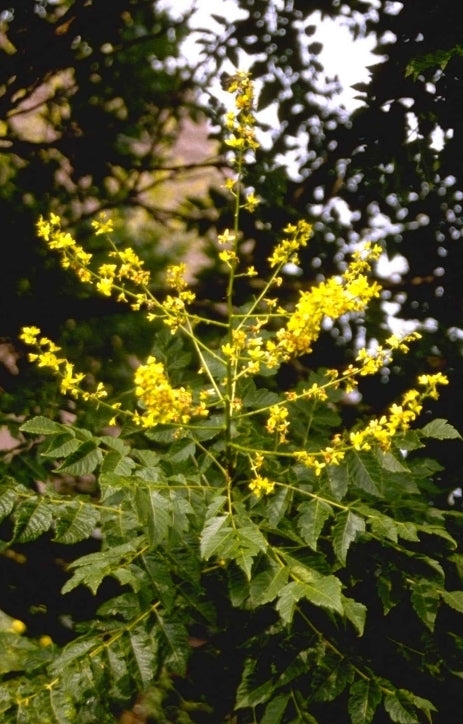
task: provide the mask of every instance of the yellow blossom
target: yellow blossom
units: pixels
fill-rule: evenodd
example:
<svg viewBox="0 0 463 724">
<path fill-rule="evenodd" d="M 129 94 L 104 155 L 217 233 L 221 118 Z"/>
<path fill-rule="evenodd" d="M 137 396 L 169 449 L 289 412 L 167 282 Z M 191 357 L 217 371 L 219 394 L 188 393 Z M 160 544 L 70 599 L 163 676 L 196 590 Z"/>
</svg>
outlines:
<svg viewBox="0 0 463 724">
<path fill-rule="evenodd" d="M 267 350 L 282 361 L 286 361 L 292 357 L 310 353 L 313 345 L 320 335 L 325 318 L 338 319 L 344 314 L 351 312 L 358 312 L 364 310 L 372 298 L 379 296 L 380 286 L 369 281 L 363 272 L 368 266 L 368 255 L 364 258 L 358 251 L 345 273 L 339 278 L 333 277 L 306 291 L 302 291 L 298 302 L 288 320 L 286 326 L 277 331 L 276 336 L 277 340 L 276 344 L 271 341 L 267 345 Z"/>
<path fill-rule="evenodd" d="M 255 192 L 250 192 L 246 197 L 246 202 L 245 200 L 244 208 L 251 213 L 253 212 L 260 202 L 259 198 L 253 193 Z"/>
<path fill-rule="evenodd" d="M 283 231 L 290 235 L 285 238 L 276 246 L 268 260 L 271 268 L 280 267 L 288 262 L 299 263 L 297 253 L 300 248 L 306 246 L 312 234 L 312 225 L 304 220 L 300 220 L 296 225 L 288 224 Z"/>
<path fill-rule="evenodd" d="M 448 385 L 449 383 L 448 377 L 439 372 L 432 374 L 425 374 L 418 377 L 418 383 L 423 386 L 427 387 L 426 395 L 433 399 L 437 399 L 439 394 L 437 390 L 437 385 Z"/>
<path fill-rule="evenodd" d="M 65 360 L 64 365 L 64 369 L 62 369 L 62 377 L 60 385 L 61 392 L 64 394 L 70 393 L 74 396 L 78 396 L 79 386 L 85 376 L 83 373 L 74 374 L 74 365 Z"/>
<path fill-rule="evenodd" d="M 150 356 L 145 363 L 139 366 L 135 372 L 135 393 L 140 402 L 144 413 L 135 415 L 135 422 L 146 428 L 153 427 L 159 424 L 178 423 L 187 424 L 193 415 L 208 415 L 204 402 L 194 405 L 192 393 L 183 387 L 176 388 L 172 387 L 167 377 L 163 364 L 157 360 L 154 356 Z"/>
<path fill-rule="evenodd" d="M 114 229 L 113 225 L 113 221 L 111 218 L 107 217 L 103 214 L 100 214 L 98 219 L 93 220 L 91 223 L 92 227 L 95 229 L 95 233 L 97 236 L 102 234 L 111 233 Z"/>
<path fill-rule="evenodd" d="M 279 436 L 279 442 L 284 443 L 287 438 L 287 434 L 289 426 L 289 420 L 287 419 L 289 414 L 288 409 L 282 405 L 276 404 L 270 407 L 270 413 L 266 425 L 267 431 L 272 434 L 276 432 Z"/>
<path fill-rule="evenodd" d="M 249 488 L 254 494 L 257 498 L 261 497 L 263 494 L 267 495 L 273 492 L 275 487 L 275 482 L 270 481 L 268 477 L 262 476 L 258 474 L 249 483 Z"/>
<path fill-rule="evenodd" d="M 326 466 L 327 463 L 323 460 L 324 461 L 319 460 L 318 456 L 317 456 L 306 451 L 298 451 L 294 453 L 295 459 L 300 463 L 314 471 L 316 476 L 318 477 Z"/>
<path fill-rule="evenodd" d="M 188 285 L 185 279 L 186 265 L 185 263 L 181 263 L 183 264 L 172 265 L 167 268 L 166 273 L 166 282 L 169 287 L 179 292 L 185 289 Z"/>
<path fill-rule="evenodd" d="M 25 344 L 32 345 L 36 345 L 38 336 L 41 334 L 41 330 L 35 326 L 29 326 L 27 327 L 23 327 L 19 337 Z"/>
</svg>

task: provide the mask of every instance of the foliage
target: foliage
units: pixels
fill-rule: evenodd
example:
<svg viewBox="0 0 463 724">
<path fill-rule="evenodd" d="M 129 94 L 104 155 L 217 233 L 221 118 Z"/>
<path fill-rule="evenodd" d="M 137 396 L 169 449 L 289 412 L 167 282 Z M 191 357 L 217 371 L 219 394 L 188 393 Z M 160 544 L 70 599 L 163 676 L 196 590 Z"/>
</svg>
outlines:
<svg viewBox="0 0 463 724">
<path fill-rule="evenodd" d="M 0 706 L 4 722 L 111 722 L 138 697 L 145 715 L 158 722 L 318 722 L 432 722 L 436 708 L 431 695 L 437 683 L 461 677 L 463 640 L 451 623 L 463 613 L 462 558 L 457 544 L 462 515 L 446 513 L 433 503 L 434 477 L 441 467 L 425 454 L 427 440 L 461 440 L 458 431 L 444 419 L 422 420 L 427 399 L 435 399 L 448 380 L 442 373 L 424 374 L 379 416 L 346 428 L 339 413 L 362 379 L 377 374 L 398 352 L 406 353 L 419 335 L 390 336 L 385 344 L 358 349 L 353 363 L 341 369 L 321 368 L 284 390 L 277 375 L 285 364 L 311 354 L 327 320 L 361 314 L 380 291 L 370 272 L 380 250 L 373 244 L 358 247 L 343 272 L 300 292 L 295 305 L 284 305 L 282 271 L 287 263 L 298 263 L 313 231 L 306 221 L 288 225 L 268 256 L 269 275 L 263 280 L 238 256 L 242 209 L 251 212 L 259 201 L 245 173 L 256 147 L 253 83 L 245 72 L 228 81 L 236 106 L 226 117 L 227 142 L 234 173 L 225 183 L 233 203 L 233 224 L 217 238 L 217 253 L 225 278 L 225 310 L 216 316 L 199 313 L 182 264 L 170 266 L 165 277 L 169 292 L 162 300 L 152 293 L 149 274 L 134 249 L 121 249 L 111 241 L 112 219 L 103 216 L 93 223 L 97 237 L 108 238 L 110 256 L 101 264 L 64 228 L 57 214 L 38 220 L 38 234 L 66 268 L 104 295 L 113 295 L 159 328 L 151 354 L 135 369 L 132 396 L 114 400 L 104 383 L 92 383 L 37 326 L 26 326 L 21 334 L 34 364 L 57 375 L 61 390 L 79 406 L 90 404 L 98 409 L 98 424 L 86 427 L 38 415 L 21 424 L 22 435 L 38 444 L 41 463 L 31 476 L 43 482 L 38 489 L 5 475 L 0 496 L 4 552 L 35 545 L 42 536 L 72 548 L 98 534 L 100 549 L 72 558 L 62 592 L 64 598 L 84 585 L 95 599 L 109 578 L 117 585 L 88 620 L 73 626 L 71 641 L 62 645 L 47 635 L 26 637 L 20 620 L 5 613 L 0 632 L 3 648 Z M 99 495 L 66 495 L 52 482 L 66 477 L 93 476 Z M 244 305 L 236 305 L 235 288 L 242 277 L 259 283 Z"/>
</svg>

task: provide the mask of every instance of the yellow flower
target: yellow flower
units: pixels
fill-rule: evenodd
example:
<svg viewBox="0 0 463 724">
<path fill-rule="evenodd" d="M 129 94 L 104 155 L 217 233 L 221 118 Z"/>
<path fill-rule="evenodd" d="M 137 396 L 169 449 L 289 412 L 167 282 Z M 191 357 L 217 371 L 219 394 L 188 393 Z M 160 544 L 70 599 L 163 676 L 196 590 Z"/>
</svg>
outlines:
<svg viewBox="0 0 463 724">
<path fill-rule="evenodd" d="M 279 442 L 282 443 L 286 441 L 289 424 L 288 415 L 289 415 L 288 410 L 285 406 L 276 404 L 270 407 L 270 413 L 266 424 L 266 428 L 269 433 L 279 433 Z"/>
<path fill-rule="evenodd" d="M 110 296 L 112 292 L 113 288 L 114 278 L 112 277 L 101 277 L 97 283 L 96 287 L 99 292 L 105 296 Z"/>
<path fill-rule="evenodd" d="M 48 635 L 42 635 L 39 639 L 39 645 L 42 647 L 47 647 L 52 645 L 53 643 L 53 639 Z"/>
<path fill-rule="evenodd" d="M 229 81 L 227 90 L 231 93 L 235 95 L 235 111 L 228 112 L 225 119 L 225 125 L 230 134 L 224 144 L 237 151 L 236 158 L 242 158 L 243 154 L 248 150 L 255 150 L 259 145 L 255 137 L 254 124 L 255 126 L 254 109 L 254 86 L 249 73 L 240 71 Z"/>
<path fill-rule="evenodd" d="M 270 481 L 268 477 L 265 477 L 260 475 L 256 475 L 254 479 L 250 481 L 249 486 L 250 490 L 254 493 L 255 496 L 259 498 L 263 494 L 267 495 L 273 492 L 275 487 L 275 482 Z"/>
<path fill-rule="evenodd" d="M 150 356 L 145 363 L 139 366 L 135 372 L 135 393 L 139 400 L 144 411 L 142 415 L 137 413 L 134 418 L 136 423 L 146 428 L 153 427 L 159 424 L 179 423 L 187 424 L 193 415 L 207 415 L 207 410 L 203 401 L 198 405 L 194 404 L 192 393 L 183 387 L 173 388 L 170 383 L 165 372 L 163 364 L 157 360 L 154 356 Z"/>
<path fill-rule="evenodd" d="M 85 377 L 83 373 L 74 374 L 74 365 L 65 360 L 64 366 L 64 370 L 61 371 L 62 377 L 60 385 L 61 392 L 64 394 L 70 393 L 74 396 L 78 396 L 80 384 Z"/>
<path fill-rule="evenodd" d="M 318 339 L 322 329 L 324 318 L 338 319 L 344 314 L 351 312 L 358 312 L 364 310 L 372 298 L 379 296 L 380 287 L 376 283 L 371 283 L 363 273 L 365 268 L 369 268 L 368 263 L 369 256 L 363 258 L 360 251 L 354 254 L 353 260 L 341 278 L 332 277 L 307 291 L 302 291 L 294 310 L 290 316 L 286 326 L 277 331 L 276 336 L 277 340 L 276 344 L 271 340 L 267 344 L 268 351 L 279 357 L 279 361 L 286 361 L 292 357 L 310 353 L 314 342 Z M 274 260 L 275 263 L 285 258 L 282 251 L 282 256 Z"/>
<path fill-rule="evenodd" d="M 272 254 L 268 260 L 271 268 L 280 267 L 290 261 L 297 264 L 299 261 L 297 253 L 300 248 L 306 246 L 313 232 L 312 225 L 304 220 L 300 220 L 296 225 L 290 224 L 285 227 L 284 232 L 290 235 L 288 238 L 284 238 L 274 249 Z"/>
<path fill-rule="evenodd" d="M 113 220 L 107 217 L 103 214 L 100 214 L 98 219 L 93 220 L 91 223 L 92 227 L 95 229 L 95 233 L 97 236 L 102 234 L 111 233 L 114 229 L 113 224 Z"/>
<path fill-rule="evenodd" d="M 26 327 L 23 327 L 21 333 L 19 337 L 22 341 L 29 345 L 33 345 L 37 344 L 37 339 L 41 332 L 39 328 L 35 326 L 30 326 Z"/>
<path fill-rule="evenodd" d="M 167 268 L 166 273 L 166 282 L 169 287 L 179 292 L 185 289 L 188 285 L 185 279 L 186 265 L 185 263 L 181 263 L 183 264 L 172 265 Z"/>
<path fill-rule="evenodd" d="M 246 196 L 246 200 L 244 206 L 245 209 L 252 213 L 258 205 L 260 202 L 260 200 L 254 193 L 253 191 Z"/>
<path fill-rule="evenodd" d="M 26 627 L 25 623 L 21 620 L 17 619 L 14 619 L 11 624 L 11 631 L 19 635 L 21 635 L 26 632 Z"/>
<path fill-rule="evenodd" d="M 433 399 L 437 399 L 439 395 L 437 389 L 437 385 L 448 385 L 449 383 L 448 377 L 439 372 L 434 374 L 428 374 L 422 375 L 418 377 L 418 383 L 423 386 L 427 387 L 426 395 Z"/>
</svg>

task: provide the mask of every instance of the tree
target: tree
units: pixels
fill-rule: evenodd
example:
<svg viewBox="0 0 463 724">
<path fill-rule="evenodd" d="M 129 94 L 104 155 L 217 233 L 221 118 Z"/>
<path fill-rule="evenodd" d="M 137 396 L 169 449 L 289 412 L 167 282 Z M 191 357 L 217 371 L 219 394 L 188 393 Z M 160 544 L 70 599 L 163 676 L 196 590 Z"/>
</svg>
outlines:
<svg viewBox="0 0 463 724">
<path fill-rule="evenodd" d="M 461 184 L 460 130 L 458 124 L 461 61 L 458 20 L 450 2 L 436 10 L 431 2 L 401 4 L 356 2 L 349 4 L 236 0 L 243 14 L 237 21 L 219 20 L 223 31 L 198 33 L 204 52 L 193 69 L 167 60 L 179 52 L 169 28 L 189 30 L 165 17 L 155 32 L 154 6 L 143 2 L 117 3 L 107 29 L 96 21 L 94 2 L 39 6 L 37 18 L 25 17 L 21 8 L 5 15 L 4 49 L 13 50 L 2 97 L 12 105 L 22 100 L 7 89 L 30 88 L 29 99 L 56 74 L 63 80 L 69 67 L 79 82 L 72 90 L 65 83 L 45 107 L 48 128 L 58 119 L 59 134 L 49 144 L 27 142 L 11 119 L 7 141 L 14 150 L 5 162 L 5 210 L 15 211 L 16 231 L 25 223 L 25 188 L 34 187 L 35 199 L 43 197 L 42 168 L 48 169 L 47 198 L 31 202 L 25 237 L 37 249 L 31 230 L 39 212 L 69 209 L 69 221 L 85 242 L 89 221 L 100 208 L 144 206 L 137 181 L 165 167 L 166 157 L 157 144 L 166 129 L 174 139 L 178 126 L 169 124 L 201 109 L 217 121 L 220 102 L 205 103 L 200 92 L 230 59 L 237 66 L 240 48 L 247 52 L 252 74 L 260 86 L 259 108 L 275 104 L 282 127 L 275 129 L 273 148 L 259 148 L 244 181 L 262 200 L 255 213 L 242 212 L 243 254 L 262 271 L 281 227 L 302 216 L 315 224 L 309 252 L 301 251 L 301 276 L 286 277 L 281 300 L 291 308 L 305 291 L 344 267 L 349 244 L 375 231 L 390 258 L 398 252 L 408 261 L 408 271 L 398 279 L 386 280 L 384 296 L 364 318 L 344 316 L 321 337 L 315 353 L 281 365 L 272 391 L 291 390 L 322 364 L 339 370 L 355 358 L 359 334 L 365 326 L 381 344 L 389 334 L 383 301 L 396 301 L 401 315 L 424 323 L 422 337 L 409 364 L 400 358 L 385 366 L 380 381 L 364 378 L 359 386 L 363 402 L 354 408 L 333 400 L 347 425 L 370 411 L 382 413 L 417 372 L 446 371 L 455 379 L 461 369 L 460 331 L 461 291 L 458 287 Z M 456 636 L 462 597 L 436 595 L 436 581 L 458 591 L 461 586 L 461 555 L 446 548 L 461 541 L 461 517 L 446 500 L 460 481 L 456 434 L 452 433 L 438 454 L 442 470 L 412 438 L 413 481 L 386 458 L 386 478 L 393 487 L 399 479 L 411 490 L 419 477 L 417 508 L 394 494 L 396 518 L 409 555 L 390 546 L 352 547 L 342 583 L 355 589 L 383 625 L 351 645 L 358 655 L 377 664 L 387 679 L 392 669 L 413 692 L 412 678 L 422 693 L 430 687 L 441 717 L 452 717 L 461 663 Z M 323 83 L 316 29 L 309 15 L 316 10 L 349 23 L 354 35 L 371 31 L 377 33 L 379 62 L 371 68 L 372 83 L 358 88 L 364 105 L 351 116 L 323 106 L 336 84 Z M 213 226 L 221 233 L 233 223 L 222 189 L 209 192 L 218 216 L 210 218 L 210 201 L 199 202 L 186 224 L 203 232 Z M 461 430 L 459 387 L 454 384 L 421 412 L 423 426 L 434 416 L 448 418 Z M 224 603 L 222 627 L 243 630 L 243 648 L 268 622 L 257 617 L 247 631 L 242 607 Z M 207 290 L 207 311 L 219 316 L 225 288 L 213 266 L 198 280 L 198 291 Z M 430 720 L 429 705 L 402 694 L 385 708 L 391 721 L 412 720 L 417 708 Z M 60 64 L 44 53 L 28 56 L 40 34 L 30 33 L 30 43 L 22 44 L 20 29 L 27 34 L 43 27 L 50 47 L 67 49 Z M 372 713 L 379 692 L 359 684 L 351 693 L 351 711 Z M 99 450 L 100 441 L 58 428 L 51 448 L 64 440 L 72 456 L 79 444 Z M 242 700 L 261 706 L 252 683 L 266 672 L 249 664 L 241 688 Z M 414 528 L 403 527 L 407 514 L 423 516 L 433 535 L 423 532 L 424 542 L 414 539 Z M 298 145 L 299 176 L 293 177 L 276 159 Z M 236 280 L 236 303 L 246 301 L 254 280 L 245 276 Z M 396 529 L 382 518 L 371 531 L 394 544 Z M 161 47 L 167 66 L 155 65 L 153 74 L 145 62 L 152 48 Z M 215 132 L 220 154 L 210 166 L 229 164 L 222 129 Z M 148 93 L 138 93 L 139 84 L 157 89 L 159 114 L 150 107 Z M 353 674 L 330 665 L 326 677 L 336 670 L 333 692 Z M 153 330 L 135 339 L 140 353 L 153 347 Z M 347 226 L 337 213 L 336 200 L 344 200 L 353 214 Z M 268 638 L 266 652 L 277 662 L 281 641 Z M 359 520 L 348 520 L 341 531 L 350 543 Z M 368 465 L 354 468 L 364 485 L 374 476 Z M 77 293 L 53 266 L 56 287 Z M 302 510 L 302 530 L 309 536 L 313 511 Z M 220 642 L 235 664 L 233 641 L 225 635 Z M 430 431 L 438 438 L 449 435 L 449 427 L 431 424 Z M 16 65 L 25 55 L 24 75 L 15 87 Z M 68 326 L 64 330 L 74 350 L 80 335 Z M 428 517 L 435 504 L 440 527 L 437 535 Z M 345 483 L 335 475 L 324 482 L 330 491 Z M 43 518 L 48 525 L 58 513 L 52 501 Z M 64 310 L 58 322 L 77 317 L 76 307 Z M 215 581 L 207 593 L 220 603 L 220 588 Z M 29 479 L 29 473 L 10 466 L 22 483 Z M 71 185 L 57 188 L 58 168 Z M 342 697 L 335 716 L 345 716 L 346 702 Z M 329 548 L 331 520 L 322 540 Z M 430 142 L 440 132 L 442 148 Z M 21 505 L 23 492 L 16 490 L 15 504 Z M 358 623 L 359 609 L 354 606 L 350 614 Z M 38 321 L 25 318 L 23 307 L 16 321 Z M 94 296 L 85 309 L 97 310 Z M 125 329 L 133 333 L 131 322 L 124 318 Z M 94 361 L 102 349 L 96 346 L 91 356 Z M 456 612 L 439 608 L 441 600 Z M 236 671 L 230 664 L 230 675 L 236 684 Z M 34 281 L 34 301 L 41 276 Z M 112 50 L 101 39 L 103 29 Z M 307 661 L 319 654 L 313 647 Z M 101 360 L 111 356 L 105 347 Z M 95 96 L 96 109 L 87 102 Z M 149 211 L 156 217 L 156 202 Z"/>
</svg>

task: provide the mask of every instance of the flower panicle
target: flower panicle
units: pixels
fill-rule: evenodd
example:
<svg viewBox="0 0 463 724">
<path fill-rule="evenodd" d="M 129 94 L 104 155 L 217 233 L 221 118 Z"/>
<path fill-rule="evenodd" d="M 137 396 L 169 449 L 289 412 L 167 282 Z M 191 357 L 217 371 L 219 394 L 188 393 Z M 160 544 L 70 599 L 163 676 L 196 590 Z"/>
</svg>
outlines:
<svg viewBox="0 0 463 724">
<path fill-rule="evenodd" d="M 313 228 L 311 224 L 304 220 L 300 220 L 295 224 L 288 224 L 283 231 L 287 235 L 274 249 L 272 254 L 268 260 L 271 268 L 280 268 L 285 264 L 290 262 L 295 264 L 299 264 L 298 252 L 301 248 L 306 246 L 313 233 Z"/>
<path fill-rule="evenodd" d="M 239 71 L 228 79 L 226 86 L 227 91 L 235 96 L 235 106 L 234 110 L 229 111 L 225 120 L 225 127 L 229 135 L 225 142 L 227 146 L 231 148 L 241 156 L 248 150 L 255 151 L 259 145 L 256 139 L 255 132 L 255 128 L 256 120 L 254 114 L 254 107 L 255 97 L 254 84 L 249 73 L 243 71 Z"/>
<path fill-rule="evenodd" d="M 151 281 L 150 273 L 144 267 L 144 263 L 132 248 L 121 250 L 112 249 L 108 254 L 111 261 L 102 262 L 94 271 L 90 266 L 94 256 L 86 251 L 77 243 L 71 233 L 62 229 L 62 221 L 59 215 L 52 212 L 47 220 L 41 216 L 37 224 L 37 235 L 44 240 L 50 250 L 57 251 L 60 255 L 60 261 L 62 268 L 74 271 L 82 282 L 91 283 L 103 297 L 115 295 L 118 301 L 131 303 L 133 309 L 151 308 L 153 301 L 148 291 Z M 97 236 L 111 233 L 114 228 L 113 220 L 101 214 L 99 217 L 91 222 Z M 133 285 L 134 289 L 127 289 L 127 283 Z"/>
<path fill-rule="evenodd" d="M 69 395 L 74 398 L 89 401 L 99 402 L 108 396 L 108 392 L 102 383 L 98 383 L 96 389 L 91 392 L 82 388 L 82 384 L 86 378 L 85 373 L 76 372 L 73 364 L 61 355 L 62 349 L 51 340 L 41 334 L 40 328 L 33 326 L 25 326 L 21 331 L 20 338 L 26 345 L 34 347 L 35 351 L 29 353 L 29 360 L 34 363 L 40 368 L 46 368 L 52 371 L 58 378 L 60 382 L 60 392 L 64 395 Z"/>
</svg>

